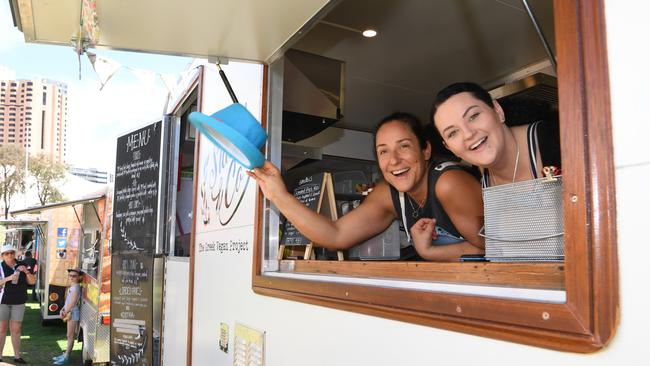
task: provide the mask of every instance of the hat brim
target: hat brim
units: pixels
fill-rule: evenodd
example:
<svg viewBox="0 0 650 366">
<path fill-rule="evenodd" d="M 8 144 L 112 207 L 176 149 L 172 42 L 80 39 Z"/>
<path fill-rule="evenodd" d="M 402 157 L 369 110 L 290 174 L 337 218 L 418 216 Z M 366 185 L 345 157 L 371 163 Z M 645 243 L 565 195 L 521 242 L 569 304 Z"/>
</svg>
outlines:
<svg viewBox="0 0 650 366">
<path fill-rule="evenodd" d="M 67 269 L 67 271 L 68 273 L 73 272 L 77 273 L 78 275 L 82 275 L 85 273 L 81 270 L 77 269 Z"/>
<path fill-rule="evenodd" d="M 258 148 L 237 131 L 226 124 L 216 119 L 199 112 L 194 112 L 189 115 L 188 119 L 193 126 L 209 140 L 223 150 L 233 159 L 249 170 L 260 167 L 264 164 L 264 157 Z"/>
</svg>

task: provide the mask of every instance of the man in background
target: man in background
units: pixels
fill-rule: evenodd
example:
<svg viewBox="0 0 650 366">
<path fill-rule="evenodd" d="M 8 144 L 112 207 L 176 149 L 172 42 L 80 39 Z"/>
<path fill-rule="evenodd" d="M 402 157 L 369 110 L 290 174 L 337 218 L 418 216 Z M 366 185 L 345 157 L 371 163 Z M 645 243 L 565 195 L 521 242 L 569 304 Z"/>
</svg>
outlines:
<svg viewBox="0 0 650 366">
<path fill-rule="evenodd" d="M 37 260 L 33 257 L 32 252 L 28 250 L 24 254 L 24 258 L 22 261 L 27 267 L 28 271 L 32 274 L 35 274 L 37 270 Z M 38 301 L 36 294 L 35 284 L 34 284 L 27 286 L 29 287 L 27 288 L 32 290 L 31 300 L 35 302 Z"/>
</svg>

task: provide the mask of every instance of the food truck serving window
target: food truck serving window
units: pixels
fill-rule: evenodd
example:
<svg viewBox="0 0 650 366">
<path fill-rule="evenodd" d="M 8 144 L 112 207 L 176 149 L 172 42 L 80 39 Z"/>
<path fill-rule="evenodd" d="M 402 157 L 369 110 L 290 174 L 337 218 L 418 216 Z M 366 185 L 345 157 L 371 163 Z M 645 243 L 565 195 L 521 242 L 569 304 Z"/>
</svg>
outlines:
<svg viewBox="0 0 650 366">
<path fill-rule="evenodd" d="M 268 158 L 281 168 L 287 185 L 309 205 L 313 200 L 321 214 L 338 215 L 357 204 L 356 188 L 367 189 L 379 176 L 372 160 L 373 143 L 368 143 L 368 127 L 398 108 L 426 117 L 435 91 L 454 81 L 473 80 L 491 88 L 539 72 L 557 75 L 561 147 L 563 175 L 565 261 L 537 263 L 438 263 L 376 259 L 397 259 L 386 253 L 357 254 L 316 251 L 314 260 L 305 260 L 295 244 L 308 244 L 260 194 L 259 198 L 256 253 L 252 288 L 258 293 L 550 348 L 589 353 L 604 346 L 615 332 L 618 299 L 613 171 L 608 84 L 602 4 L 599 0 L 556 2 L 535 2 L 539 24 L 551 24 L 540 32 L 552 41 L 546 52 L 558 54 L 556 74 L 524 8 L 475 1 L 461 10 L 456 3 L 431 2 L 436 11 L 424 11 L 408 1 L 390 6 L 378 6 L 363 19 L 354 20 L 356 3 L 344 1 L 293 45 L 293 49 L 268 67 Z M 342 67 L 326 60 L 318 70 L 328 67 L 339 70 L 340 85 L 335 77 L 313 82 L 331 103 L 333 112 L 315 119 L 322 125 L 296 130 L 296 126 L 315 122 L 309 112 L 292 110 L 286 106 L 296 98 L 286 86 L 297 70 L 307 78 L 318 79 L 318 73 L 302 62 L 315 55 L 341 61 Z M 375 19 L 389 19 L 398 24 L 398 14 L 408 14 L 410 37 L 377 26 L 378 36 L 399 41 L 390 53 L 380 50 L 382 40 L 366 40 L 353 32 Z M 317 194 L 300 189 L 306 178 L 319 182 Z M 333 147 L 317 139 L 327 133 L 339 136 Z M 345 151 L 345 139 L 358 141 L 356 151 Z M 440 18 L 414 21 L 416 14 L 438 14 Z M 401 241 L 398 228 L 381 239 Z M 516 46 L 539 41 L 537 51 Z M 462 32 L 449 31 L 453 25 L 464 27 Z M 380 70 L 384 77 L 375 78 L 374 70 Z M 355 50 L 362 50 L 366 57 L 356 56 Z M 309 157 L 296 162 L 293 155 Z M 427 21 L 440 28 L 426 28 Z"/>
</svg>

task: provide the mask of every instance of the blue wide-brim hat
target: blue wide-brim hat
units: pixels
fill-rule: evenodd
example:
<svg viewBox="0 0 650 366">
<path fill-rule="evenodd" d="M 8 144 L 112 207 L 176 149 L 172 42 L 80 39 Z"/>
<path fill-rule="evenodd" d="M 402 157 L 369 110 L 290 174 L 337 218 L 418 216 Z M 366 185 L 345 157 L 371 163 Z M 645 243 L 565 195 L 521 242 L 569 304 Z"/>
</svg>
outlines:
<svg viewBox="0 0 650 366">
<path fill-rule="evenodd" d="M 209 116 L 199 112 L 192 112 L 188 117 L 190 123 L 201 133 L 213 143 L 223 150 L 232 158 L 248 169 L 252 169 L 263 165 L 265 160 L 260 150 L 265 144 L 267 137 L 266 133 L 257 120 L 245 107 L 238 103 L 235 103 L 221 110 L 220 110 Z"/>
</svg>

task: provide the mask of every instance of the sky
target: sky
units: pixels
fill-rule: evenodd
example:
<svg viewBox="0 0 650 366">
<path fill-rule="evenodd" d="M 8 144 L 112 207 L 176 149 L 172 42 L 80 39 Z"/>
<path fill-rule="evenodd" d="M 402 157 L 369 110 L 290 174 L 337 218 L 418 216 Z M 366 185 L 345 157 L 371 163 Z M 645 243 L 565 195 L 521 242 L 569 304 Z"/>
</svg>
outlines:
<svg viewBox="0 0 650 366">
<path fill-rule="evenodd" d="M 147 70 L 162 74 L 181 74 L 186 69 L 193 59 L 182 57 L 114 51 L 104 49 L 90 50 L 100 56 L 106 57 L 123 65 L 100 91 L 101 84 L 87 57 L 83 55 L 81 59 L 81 80 L 79 76 L 79 61 L 77 55 L 72 47 L 35 44 L 26 43 L 22 33 L 14 26 L 8 1 L 0 1 L 0 70 L 9 69 L 19 79 L 45 78 L 66 83 L 68 88 L 67 164 L 83 167 L 91 167 L 110 172 L 114 171 L 115 145 L 117 137 L 137 128 L 161 118 L 167 95 L 167 89 L 160 78 L 145 80 L 138 78 L 130 69 Z"/>
</svg>

